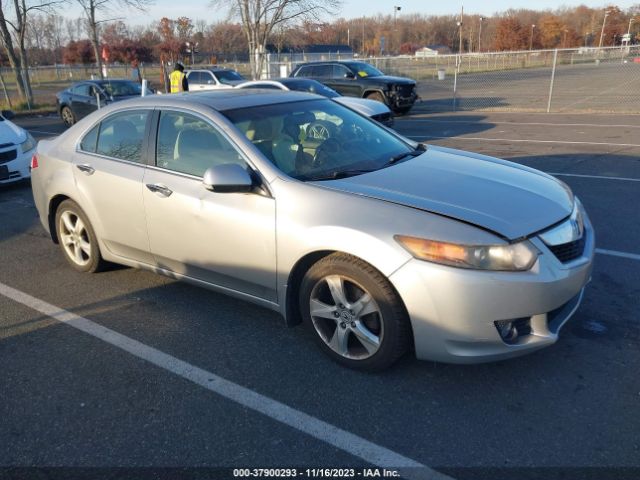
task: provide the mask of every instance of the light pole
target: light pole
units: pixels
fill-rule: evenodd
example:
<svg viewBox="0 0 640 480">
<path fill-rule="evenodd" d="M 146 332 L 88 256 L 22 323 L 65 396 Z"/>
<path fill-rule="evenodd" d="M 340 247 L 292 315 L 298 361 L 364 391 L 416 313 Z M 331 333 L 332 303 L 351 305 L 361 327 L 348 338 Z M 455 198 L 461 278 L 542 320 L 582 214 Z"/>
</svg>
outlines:
<svg viewBox="0 0 640 480">
<path fill-rule="evenodd" d="M 567 48 L 566 44 L 568 31 L 566 28 L 563 32 L 564 33 L 563 38 L 563 48 Z"/>
<path fill-rule="evenodd" d="M 479 19 L 479 25 L 478 44 L 478 53 L 482 52 L 481 51 L 481 43 L 482 27 L 482 23 L 484 19 L 484 17 L 480 16 Z"/>
<path fill-rule="evenodd" d="M 397 30 L 396 17 L 397 13 L 401 10 L 401 6 L 395 6 L 393 7 L 394 17 L 394 31 L 392 37 L 392 38 L 394 45 L 393 44 L 394 48 L 396 43 Z M 389 49 L 390 53 L 394 53 L 390 45 Z"/>
<path fill-rule="evenodd" d="M 529 49 L 531 52 L 533 44 L 534 30 L 536 27 L 535 23 L 534 25 L 533 23 L 531 26 L 530 43 L 530 47 Z"/>
<path fill-rule="evenodd" d="M 458 52 L 460 56 L 462 54 L 463 46 L 462 30 L 463 26 L 463 19 L 464 9 L 462 5 L 461 10 L 461 12 L 460 21 L 456 23 L 459 28 L 459 48 Z"/>
<path fill-rule="evenodd" d="M 631 24 L 635 22 L 635 18 L 633 16 L 631 19 L 630 17 L 629 24 L 627 34 L 628 37 L 630 37 L 631 29 Z"/>
<path fill-rule="evenodd" d="M 597 48 L 601 49 L 603 44 L 604 33 L 606 22 L 606 20 L 609 15 L 609 11 L 607 10 L 605 10 L 600 38 L 599 43 L 599 47 Z"/>
</svg>

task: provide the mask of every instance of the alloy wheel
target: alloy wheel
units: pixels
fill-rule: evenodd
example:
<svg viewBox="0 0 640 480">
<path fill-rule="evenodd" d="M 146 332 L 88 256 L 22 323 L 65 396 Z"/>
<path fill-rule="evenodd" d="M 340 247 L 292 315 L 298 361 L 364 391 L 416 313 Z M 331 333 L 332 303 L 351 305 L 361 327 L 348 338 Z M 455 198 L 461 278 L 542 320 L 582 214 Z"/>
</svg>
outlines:
<svg viewBox="0 0 640 480">
<path fill-rule="evenodd" d="M 323 277 L 312 289 L 309 306 L 311 319 L 314 327 L 321 339 L 335 352 L 344 358 L 362 360 L 372 357 L 379 349 L 383 340 L 383 317 L 380 309 L 370 293 L 364 288 L 353 280 L 344 276 L 335 274 Z"/>
<path fill-rule="evenodd" d="M 77 266 L 83 267 L 89 264 L 91 260 L 92 248 L 90 237 L 86 226 L 80 217 L 72 211 L 67 210 L 62 213 L 60 217 L 59 232 L 60 240 L 67 255 Z"/>
</svg>

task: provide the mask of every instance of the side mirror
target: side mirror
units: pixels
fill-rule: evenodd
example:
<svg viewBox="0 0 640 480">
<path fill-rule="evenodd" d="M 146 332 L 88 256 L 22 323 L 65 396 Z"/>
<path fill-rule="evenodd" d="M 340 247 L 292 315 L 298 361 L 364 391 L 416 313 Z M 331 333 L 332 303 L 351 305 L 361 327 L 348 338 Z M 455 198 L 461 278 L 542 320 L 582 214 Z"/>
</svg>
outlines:
<svg viewBox="0 0 640 480">
<path fill-rule="evenodd" d="M 353 79 L 355 78 L 355 74 L 352 72 L 348 72 L 344 74 L 344 78 L 349 79 Z"/>
<path fill-rule="evenodd" d="M 13 111 L 9 110 L 2 110 L 1 112 L 2 118 L 3 116 L 6 120 L 10 120 L 14 118 L 15 117 L 15 113 Z"/>
<path fill-rule="evenodd" d="M 253 180 L 247 170 L 238 164 L 223 164 L 212 167 L 206 170 L 203 177 L 203 184 L 205 189 L 218 193 L 243 193 L 250 192 L 254 186 Z"/>
</svg>

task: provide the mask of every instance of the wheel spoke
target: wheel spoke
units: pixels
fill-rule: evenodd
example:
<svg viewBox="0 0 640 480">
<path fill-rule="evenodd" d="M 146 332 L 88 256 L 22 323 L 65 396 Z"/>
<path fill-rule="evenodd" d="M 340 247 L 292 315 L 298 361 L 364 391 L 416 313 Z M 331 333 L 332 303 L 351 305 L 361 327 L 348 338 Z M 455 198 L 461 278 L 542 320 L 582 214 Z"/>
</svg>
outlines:
<svg viewBox="0 0 640 480">
<path fill-rule="evenodd" d="M 75 224 L 75 232 L 80 235 L 84 233 L 85 229 L 85 228 L 84 224 L 80 218 L 78 216 Z"/>
<path fill-rule="evenodd" d="M 370 294 L 365 292 L 356 302 L 352 304 L 352 309 L 356 315 L 360 318 L 369 314 L 378 312 L 378 308 Z"/>
<path fill-rule="evenodd" d="M 310 304 L 310 313 L 312 317 L 318 317 L 330 319 L 336 321 L 337 320 L 334 314 L 337 310 L 336 306 L 326 304 L 316 299 L 311 299 Z"/>
<path fill-rule="evenodd" d="M 82 249 L 77 245 L 73 246 L 74 252 L 75 261 L 79 264 L 83 264 L 85 261 L 82 255 Z"/>
<path fill-rule="evenodd" d="M 325 278 L 330 291 L 332 297 L 336 305 L 347 305 L 346 295 L 345 295 L 343 279 L 337 275 L 332 275 Z"/>
<path fill-rule="evenodd" d="M 346 356 L 348 352 L 348 334 L 346 329 L 337 326 L 332 337 L 330 340 L 329 345 L 332 349 L 341 355 Z"/>
<path fill-rule="evenodd" d="M 374 334 L 361 322 L 357 320 L 356 327 L 352 329 L 353 333 L 370 355 L 374 353 L 378 350 L 380 343 L 379 337 Z"/>
<path fill-rule="evenodd" d="M 79 243 L 79 248 L 88 256 L 86 257 L 90 257 L 91 253 L 91 244 L 85 240 L 81 239 Z"/>
<path fill-rule="evenodd" d="M 72 223 L 71 215 L 67 212 L 65 212 L 62 216 L 61 218 L 63 222 L 64 226 L 67 230 L 68 234 L 75 231 L 75 227 L 73 221 Z"/>
</svg>

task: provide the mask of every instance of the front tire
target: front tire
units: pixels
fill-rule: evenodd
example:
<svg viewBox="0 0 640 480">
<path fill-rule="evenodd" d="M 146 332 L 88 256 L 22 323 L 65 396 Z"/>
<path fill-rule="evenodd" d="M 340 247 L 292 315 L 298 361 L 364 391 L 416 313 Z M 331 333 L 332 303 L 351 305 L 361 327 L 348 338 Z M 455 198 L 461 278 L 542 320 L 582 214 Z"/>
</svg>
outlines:
<svg viewBox="0 0 640 480">
<path fill-rule="evenodd" d="M 65 258 L 74 269 L 80 272 L 93 273 L 102 269 L 106 263 L 102 258 L 96 235 L 86 215 L 78 205 L 71 200 L 65 200 L 59 206 L 56 212 L 55 222 L 58 241 Z"/>
<path fill-rule="evenodd" d="M 410 325 L 404 305 L 387 278 L 370 265 L 350 255 L 336 253 L 323 258 L 311 267 L 303 279 L 300 290 L 299 306 L 304 320 L 321 349 L 336 362 L 351 368 L 370 371 L 382 370 L 389 367 L 407 351 L 410 337 Z"/>
</svg>

